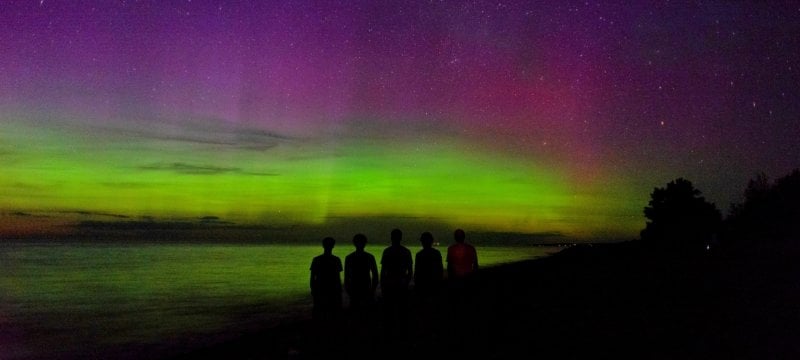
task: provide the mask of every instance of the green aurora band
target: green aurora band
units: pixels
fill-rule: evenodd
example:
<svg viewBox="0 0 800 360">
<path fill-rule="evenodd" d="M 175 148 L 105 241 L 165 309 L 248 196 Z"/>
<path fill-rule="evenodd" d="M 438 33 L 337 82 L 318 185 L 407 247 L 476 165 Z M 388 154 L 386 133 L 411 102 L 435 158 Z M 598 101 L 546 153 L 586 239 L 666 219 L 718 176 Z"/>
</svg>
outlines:
<svg viewBox="0 0 800 360">
<path fill-rule="evenodd" d="M 142 130 L 145 126 L 97 127 L 73 120 L 39 121 L 7 116 L 0 124 L 1 155 L 5 175 L 0 179 L 2 220 L 0 230 L 7 234 L 45 231 L 45 222 L 60 223 L 56 214 L 71 212 L 113 214 L 120 218 L 183 219 L 213 216 L 240 225 L 295 225 L 324 226 L 331 218 L 411 218 L 484 231 L 560 233 L 575 238 L 632 237 L 642 226 L 641 208 L 648 194 L 632 193 L 624 182 L 607 178 L 601 181 L 575 181 L 569 173 L 498 151 L 491 151 L 441 131 L 415 137 L 410 134 L 329 136 L 325 138 L 289 138 L 267 134 L 255 140 L 245 138 L 236 124 L 227 129 L 207 129 L 187 135 L 185 127 L 153 123 L 155 129 Z"/>
</svg>

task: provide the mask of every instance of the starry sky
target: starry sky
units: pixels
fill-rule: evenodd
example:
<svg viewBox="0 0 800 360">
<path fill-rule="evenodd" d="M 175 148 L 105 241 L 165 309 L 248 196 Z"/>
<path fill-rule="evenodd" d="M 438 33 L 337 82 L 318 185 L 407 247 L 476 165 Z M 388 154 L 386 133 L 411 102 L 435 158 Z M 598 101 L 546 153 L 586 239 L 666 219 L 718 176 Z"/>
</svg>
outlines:
<svg viewBox="0 0 800 360">
<path fill-rule="evenodd" d="M 582 239 L 634 238 L 644 226 L 643 209 L 653 188 L 681 176 L 689 179 L 724 212 L 732 202 L 740 201 L 747 181 L 760 171 L 775 179 L 800 165 L 800 5 L 753 2 L 641 2 L 415 1 L 266 1 L 244 2 L 188 1 L 3 1 L 0 12 L 0 235 L 67 232 L 76 224 L 95 222 L 179 221 L 250 226 L 321 227 L 353 222 L 417 222 L 485 231 L 555 234 Z"/>
</svg>

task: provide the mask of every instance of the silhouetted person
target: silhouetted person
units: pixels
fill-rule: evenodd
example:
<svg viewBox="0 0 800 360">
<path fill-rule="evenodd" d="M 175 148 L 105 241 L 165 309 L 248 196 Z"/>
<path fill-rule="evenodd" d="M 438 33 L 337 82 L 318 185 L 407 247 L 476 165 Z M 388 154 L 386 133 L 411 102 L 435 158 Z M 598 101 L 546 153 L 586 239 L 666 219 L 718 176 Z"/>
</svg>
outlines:
<svg viewBox="0 0 800 360">
<path fill-rule="evenodd" d="M 459 280 L 464 279 L 471 275 L 478 270 L 478 259 L 476 250 L 472 245 L 465 243 L 465 234 L 463 230 L 457 229 L 454 233 L 455 244 L 448 247 L 447 260 L 448 279 L 453 280 Z"/>
<path fill-rule="evenodd" d="M 457 229 L 454 233 L 455 244 L 448 247 L 447 256 L 448 288 L 448 294 L 450 303 L 453 308 L 448 313 L 450 317 L 449 322 L 452 327 L 457 329 L 470 325 L 472 317 L 471 313 L 473 308 L 471 304 L 472 299 L 471 284 L 471 278 L 478 269 L 478 262 L 477 253 L 474 247 L 465 242 L 465 234 L 463 230 Z"/>
<path fill-rule="evenodd" d="M 469 291 L 471 276 L 478 270 L 478 260 L 475 248 L 471 245 L 465 243 L 465 234 L 463 230 L 457 229 L 454 233 L 455 244 L 448 247 L 447 258 L 448 286 L 449 284 L 450 295 L 457 304 L 464 305 L 463 302 L 467 300 L 471 295 Z"/>
<path fill-rule="evenodd" d="M 362 234 L 356 234 L 352 240 L 356 250 L 345 257 L 345 289 L 349 296 L 350 300 L 350 308 L 359 310 L 369 307 L 374 301 L 374 294 L 379 282 L 377 266 L 374 256 L 364 250 L 367 242 L 366 236 Z"/>
<path fill-rule="evenodd" d="M 435 295 L 439 290 L 443 276 L 443 267 L 442 256 L 439 250 L 432 247 L 434 240 L 432 234 L 428 232 L 424 232 L 420 237 L 420 241 L 423 247 L 416 255 L 414 276 L 415 282 L 415 290 L 418 295 L 425 297 L 429 297 Z"/>
<path fill-rule="evenodd" d="M 413 275 L 411 252 L 406 248 L 400 244 L 402 239 L 402 233 L 398 228 L 391 231 L 391 240 L 392 244 L 384 250 L 381 261 L 381 271 L 380 282 L 384 303 L 384 308 L 387 324 L 387 330 L 391 332 L 398 331 L 402 333 L 403 321 L 406 315 L 406 308 L 408 300 L 408 288 Z"/>
<path fill-rule="evenodd" d="M 313 300 L 313 316 L 315 320 L 328 321 L 332 320 L 337 316 L 341 309 L 342 303 L 342 288 L 340 276 L 342 269 L 342 264 L 340 258 L 332 254 L 332 250 L 335 244 L 335 240 L 330 237 L 326 237 L 323 242 L 324 253 L 314 258 L 311 265 L 311 273 L 310 284 Z"/>
<path fill-rule="evenodd" d="M 433 344 L 439 332 L 439 319 L 440 309 L 437 303 L 436 297 L 439 293 L 443 278 L 443 259 L 440 251 L 432 247 L 434 240 L 432 234 L 428 232 L 424 232 L 420 237 L 420 241 L 423 249 L 417 252 L 414 264 L 415 268 L 414 271 L 416 302 L 416 317 L 417 323 L 416 327 L 417 331 L 416 335 L 417 339 L 423 343 L 427 342 Z"/>
</svg>

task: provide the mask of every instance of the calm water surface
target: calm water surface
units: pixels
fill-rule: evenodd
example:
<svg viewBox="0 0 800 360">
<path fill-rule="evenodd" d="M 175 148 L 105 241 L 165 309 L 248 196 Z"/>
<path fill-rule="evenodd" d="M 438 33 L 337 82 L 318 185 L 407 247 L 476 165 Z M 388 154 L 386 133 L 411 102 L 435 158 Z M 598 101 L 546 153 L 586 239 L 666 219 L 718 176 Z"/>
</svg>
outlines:
<svg viewBox="0 0 800 360">
<path fill-rule="evenodd" d="M 0 248 L 0 359 L 17 359 L 47 357 L 58 353 L 73 354 L 123 347 L 127 344 L 151 344 L 183 342 L 198 338 L 235 332 L 269 325 L 288 318 L 307 317 L 310 312 L 310 297 L 308 287 L 309 265 L 312 258 L 322 252 L 319 246 L 301 245 L 82 245 L 2 244 Z M 482 267 L 545 256 L 559 250 L 555 247 L 478 247 Z M 353 248 L 336 247 L 334 253 L 343 259 Z M 379 260 L 382 246 L 367 247 Z M 409 247 L 414 254 L 420 247 Z"/>
</svg>

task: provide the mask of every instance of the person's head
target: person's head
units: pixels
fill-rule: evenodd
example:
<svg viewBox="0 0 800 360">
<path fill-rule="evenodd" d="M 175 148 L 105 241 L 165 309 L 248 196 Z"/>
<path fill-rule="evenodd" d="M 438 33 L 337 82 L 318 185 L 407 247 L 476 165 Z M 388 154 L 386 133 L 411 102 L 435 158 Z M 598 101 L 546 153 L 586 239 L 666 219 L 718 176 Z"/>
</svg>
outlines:
<svg viewBox="0 0 800 360">
<path fill-rule="evenodd" d="M 465 240 L 465 234 L 463 230 L 461 229 L 457 229 L 454 233 L 454 238 L 457 243 L 463 243 Z"/>
<path fill-rule="evenodd" d="M 399 245 L 402 239 L 402 234 L 401 230 L 397 229 L 393 229 L 391 232 L 391 241 L 393 245 Z"/>
<path fill-rule="evenodd" d="M 326 252 L 331 252 L 334 247 L 335 243 L 335 239 L 331 237 L 327 237 L 323 239 L 322 243 L 323 247 Z"/>
<path fill-rule="evenodd" d="M 363 234 L 359 233 L 359 234 L 354 235 L 353 240 L 352 240 L 354 245 L 357 250 L 362 250 L 366 247 L 367 240 L 366 236 Z"/>
<path fill-rule="evenodd" d="M 424 249 L 425 248 L 431 248 L 434 240 L 432 234 L 429 232 L 425 232 L 421 234 L 420 241 Z"/>
</svg>

